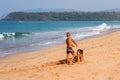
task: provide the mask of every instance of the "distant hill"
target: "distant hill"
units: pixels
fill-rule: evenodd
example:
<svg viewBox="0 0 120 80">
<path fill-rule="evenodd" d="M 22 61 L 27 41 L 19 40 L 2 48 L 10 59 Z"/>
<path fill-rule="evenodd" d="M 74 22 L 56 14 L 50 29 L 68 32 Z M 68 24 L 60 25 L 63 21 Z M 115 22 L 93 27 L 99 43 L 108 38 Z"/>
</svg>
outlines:
<svg viewBox="0 0 120 80">
<path fill-rule="evenodd" d="M 33 9 L 29 9 L 25 10 L 15 11 L 14 12 L 31 12 L 35 13 L 40 12 L 75 12 L 79 10 L 72 9 L 68 9 L 60 8 L 56 9 L 58 8 L 54 9 L 53 8 L 47 9 L 40 8 L 37 8 Z M 12 12 L 8 12 L 4 14 L 1 14 L 0 12 L 0 21 L 2 19 L 10 13 L 12 13 Z"/>
<path fill-rule="evenodd" d="M 120 12 L 35 12 L 37 13 L 31 12 L 15 12 L 11 13 L 2 20 L 13 20 L 28 21 L 40 21 L 38 20 L 47 21 L 120 21 Z"/>
<path fill-rule="evenodd" d="M 60 8 L 56 9 L 51 9 L 53 8 L 49 9 L 37 8 L 33 9 L 29 9 L 20 11 L 23 12 L 74 12 L 78 10 L 72 9 L 64 9 Z"/>
<path fill-rule="evenodd" d="M 104 10 L 104 12 L 120 12 L 120 8 L 116 8 L 114 9 Z"/>
</svg>

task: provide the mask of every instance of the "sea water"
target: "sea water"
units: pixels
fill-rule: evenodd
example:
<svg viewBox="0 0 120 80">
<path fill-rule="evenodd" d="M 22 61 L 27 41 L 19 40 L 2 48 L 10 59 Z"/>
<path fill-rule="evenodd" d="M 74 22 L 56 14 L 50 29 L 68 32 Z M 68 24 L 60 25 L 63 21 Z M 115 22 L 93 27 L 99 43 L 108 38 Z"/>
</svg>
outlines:
<svg viewBox="0 0 120 80">
<path fill-rule="evenodd" d="M 104 33 L 106 33 L 113 29 L 118 30 L 120 29 L 120 21 L 0 21 L 0 57 L 3 57 L 10 54 L 18 53 L 26 51 L 38 50 L 46 48 L 60 44 L 65 43 L 66 35 L 67 32 L 69 32 L 72 34 L 72 38 L 76 40 L 82 39 L 88 37 L 100 35 Z"/>
</svg>

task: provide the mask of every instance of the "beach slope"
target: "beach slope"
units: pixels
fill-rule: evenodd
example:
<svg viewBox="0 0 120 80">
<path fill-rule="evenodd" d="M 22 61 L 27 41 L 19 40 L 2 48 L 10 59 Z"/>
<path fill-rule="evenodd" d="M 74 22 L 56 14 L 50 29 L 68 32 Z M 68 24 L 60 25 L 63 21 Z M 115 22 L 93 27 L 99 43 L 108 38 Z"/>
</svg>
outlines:
<svg viewBox="0 0 120 80">
<path fill-rule="evenodd" d="M 43 66 L 43 64 L 53 62 L 60 60 L 65 59 L 66 53 L 66 46 L 67 45 L 63 44 L 46 49 L 35 51 L 28 52 L 12 55 L 0 59 L 0 80 L 120 80 L 120 32 L 118 31 L 116 32 L 95 38 L 91 38 L 78 41 L 77 42 L 79 46 L 80 49 L 83 49 L 84 55 L 84 61 L 79 63 L 76 63 L 72 65 L 63 64 L 50 66 Z"/>
</svg>

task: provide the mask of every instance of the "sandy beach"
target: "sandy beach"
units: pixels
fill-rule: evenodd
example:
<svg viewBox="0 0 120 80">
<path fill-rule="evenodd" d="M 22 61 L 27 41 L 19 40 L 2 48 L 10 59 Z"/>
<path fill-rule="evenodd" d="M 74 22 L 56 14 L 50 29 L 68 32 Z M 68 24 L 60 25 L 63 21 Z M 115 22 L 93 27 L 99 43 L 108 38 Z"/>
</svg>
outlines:
<svg viewBox="0 0 120 80">
<path fill-rule="evenodd" d="M 120 80 L 120 32 L 118 31 L 106 35 L 94 38 L 91 38 L 77 41 L 78 47 L 81 49 L 83 49 L 84 55 L 84 61 L 79 63 L 75 63 L 72 65 L 63 64 L 59 65 L 49 66 L 43 66 L 43 64 L 53 62 L 60 60 L 65 59 L 66 55 L 66 45 L 64 44 L 59 45 L 46 49 L 35 51 L 20 53 L 8 56 L 0 59 L 0 80 Z"/>
</svg>

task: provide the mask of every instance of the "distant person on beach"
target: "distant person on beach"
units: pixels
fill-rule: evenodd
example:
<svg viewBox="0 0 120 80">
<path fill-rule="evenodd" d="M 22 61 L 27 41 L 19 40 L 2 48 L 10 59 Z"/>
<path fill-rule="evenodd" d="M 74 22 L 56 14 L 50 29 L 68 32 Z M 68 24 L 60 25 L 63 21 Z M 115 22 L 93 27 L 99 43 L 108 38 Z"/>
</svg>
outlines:
<svg viewBox="0 0 120 80">
<path fill-rule="evenodd" d="M 75 57 L 74 50 L 71 48 L 76 46 L 77 47 L 77 43 L 72 39 L 71 34 L 69 32 L 66 33 L 66 37 L 68 38 L 66 40 L 67 49 L 66 49 L 66 52 L 67 54 L 66 54 L 67 65 L 68 63 L 72 63 L 73 62 L 73 59 Z M 72 57 L 71 60 L 69 59 L 70 54 L 72 54 Z M 73 44 L 75 44 L 73 45 Z M 76 45 L 74 46 L 74 45 Z"/>
</svg>

